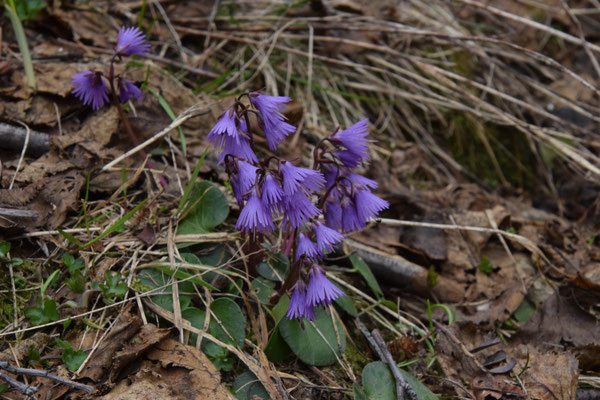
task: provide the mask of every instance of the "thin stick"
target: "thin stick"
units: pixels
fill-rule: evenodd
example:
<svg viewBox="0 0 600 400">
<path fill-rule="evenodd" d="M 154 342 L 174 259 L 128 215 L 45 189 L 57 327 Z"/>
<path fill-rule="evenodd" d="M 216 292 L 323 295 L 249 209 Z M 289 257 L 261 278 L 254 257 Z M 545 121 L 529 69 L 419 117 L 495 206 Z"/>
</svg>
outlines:
<svg viewBox="0 0 600 400">
<path fill-rule="evenodd" d="M 57 382 L 62 383 L 83 391 L 90 393 L 94 390 L 93 386 L 83 384 L 51 374 L 48 371 L 35 369 L 21 368 L 16 367 L 12 366 L 6 361 L 0 361 L 0 368 L 14 374 L 19 374 L 32 376 L 43 377 Z M 29 386 L 37 392 L 37 388 Z"/>
<path fill-rule="evenodd" d="M 10 385 L 16 388 L 24 394 L 28 396 L 32 396 L 36 393 L 38 389 L 36 387 L 27 385 L 19 382 L 7 375 L 1 372 L 0 373 L 0 378 Z"/>
<path fill-rule="evenodd" d="M 22 150 L 18 161 L 15 172 L 11 180 L 11 182 L 8 189 L 11 190 L 16 179 L 18 173 L 20 169 L 28 146 L 31 133 L 31 131 L 28 125 L 20 121 L 16 121 L 25 127 L 26 131 L 25 139 L 24 142 Z"/>
<path fill-rule="evenodd" d="M 367 340 L 372 350 L 376 353 L 378 357 L 388 365 L 395 379 L 397 396 L 398 400 L 404 400 L 404 394 L 406 393 L 412 400 L 417 400 L 417 395 L 401 373 L 383 339 L 377 329 L 375 329 L 370 333 L 361 321 L 356 318 L 356 322 L 361 332 Z"/>
<path fill-rule="evenodd" d="M 100 171 L 105 172 L 123 160 L 140 151 L 157 141 L 174 129 L 180 126 L 187 120 L 197 116 L 206 114 L 210 112 L 211 103 L 209 106 L 205 106 L 201 108 L 196 105 L 191 107 L 178 116 L 171 124 L 161 131 L 156 134 L 151 138 L 136 146 L 103 167 Z"/>
</svg>

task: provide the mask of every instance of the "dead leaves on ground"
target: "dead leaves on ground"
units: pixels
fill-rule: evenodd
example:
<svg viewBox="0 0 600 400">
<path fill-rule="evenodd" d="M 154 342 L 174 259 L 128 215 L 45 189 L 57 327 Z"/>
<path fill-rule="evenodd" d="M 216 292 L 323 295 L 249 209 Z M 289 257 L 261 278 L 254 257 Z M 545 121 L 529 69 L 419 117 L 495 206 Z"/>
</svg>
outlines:
<svg viewBox="0 0 600 400">
<path fill-rule="evenodd" d="M 155 398 L 168 400 L 201 399 L 213 398 L 217 400 L 224 400 L 232 398 L 228 391 L 222 386 L 220 374 L 201 350 L 185 345 L 169 338 L 171 332 L 167 329 L 160 329 L 152 324 L 143 325 L 139 315 L 130 314 L 129 307 L 120 314 L 116 322 L 99 336 L 80 333 L 72 335 L 67 338 L 74 348 L 80 347 L 89 353 L 93 349 L 81 373 L 77 375 L 77 380 L 96 387 L 92 398 L 111 399 Z M 47 334 L 39 333 L 23 341 L 13 348 L 0 354 L 0 360 L 23 363 L 32 344 L 39 350 L 51 342 Z M 66 385 L 58 384 L 43 378 L 35 378 L 30 384 L 39 388 L 38 398 L 58 399 L 71 390 L 70 398 L 84 398 Z M 71 380 L 71 374 L 61 365 L 57 371 L 51 366 L 46 368 L 55 374 Z M 8 393 L 16 399 L 25 398 L 13 390 Z"/>
</svg>

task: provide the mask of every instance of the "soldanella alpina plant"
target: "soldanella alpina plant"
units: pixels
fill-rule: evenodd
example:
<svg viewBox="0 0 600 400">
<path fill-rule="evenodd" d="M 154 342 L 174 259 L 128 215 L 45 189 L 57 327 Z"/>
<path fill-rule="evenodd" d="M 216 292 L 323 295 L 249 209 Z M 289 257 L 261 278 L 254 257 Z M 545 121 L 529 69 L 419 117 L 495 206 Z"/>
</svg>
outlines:
<svg viewBox="0 0 600 400">
<path fill-rule="evenodd" d="M 279 293 L 291 292 L 287 318 L 314 320 L 316 306 L 327 306 L 344 293 L 327 278 L 322 262 L 327 253 L 332 251 L 344 238 L 344 234 L 360 230 L 381 211 L 390 205 L 371 191 L 377 188 L 377 183 L 357 173 L 355 169 L 368 159 L 368 122 L 365 118 L 344 130 L 337 130 L 317 144 L 313 152 L 313 168 L 301 167 L 275 156 L 258 157 L 255 150 L 255 132 L 250 128 L 257 125 L 261 128 L 270 150 L 274 150 L 296 128 L 287 122 L 282 112 L 290 97 L 270 96 L 257 92 L 240 95 L 231 107 L 225 111 L 207 137 L 220 151 L 219 162 L 224 164 L 229 175 L 233 191 L 241 210 L 236 226 L 247 237 L 251 251 L 259 250 L 265 242 L 272 248 L 276 244 L 291 261 L 292 265 Z M 253 118 L 258 124 L 251 124 Z"/>
<path fill-rule="evenodd" d="M 143 99 L 143 93 L 133 82 L 125 78 L 121 73 L 117 73 L 115 66 L 125 58 L 136 55 L 143 56 L 150 50 L 150 45 L 146 41 L 146 35 L 137 27 L 121 27 L 118 32 L 117 38 L 107 71 L 85 70 L 72 76 L 73 94 L 82 101 L 84 105 L 91 105 L 93 110 L 97 110 L 111 101 L 118 110 L 120 117 L 133 145 L 138 146 L 139 142 L 121 105 L 131 100 L 139 101 Z M 167 182 L 160 173 L 158 177 L 162 186 L 166 188 Z M 157 169 L 149 158 L 146 165 L 153 170 Z M 147 155 L 144 150 L 140 150 L 141 156 L 147 160 Z"/>
</svg>

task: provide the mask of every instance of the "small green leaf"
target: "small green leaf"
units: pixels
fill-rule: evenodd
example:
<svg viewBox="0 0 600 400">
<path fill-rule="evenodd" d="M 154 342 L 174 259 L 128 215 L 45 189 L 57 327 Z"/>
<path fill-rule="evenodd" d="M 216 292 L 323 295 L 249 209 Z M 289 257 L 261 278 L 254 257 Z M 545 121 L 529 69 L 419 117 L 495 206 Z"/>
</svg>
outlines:
<svg viewBox="0 0 600 400">
<path fill-rule="evenodd" d="M 528 321 L 532 317 L 536 310 L 536 306 L 526 299 L 524 299 L 517 309 L 514 311 L 513 315 L 516 320 L 521 323 Z"/>
<path fill-rule="evenodd" d="M 213 232 L 215 227 L 222 223 L 226 218 L 229 212 L 228 202 L 223 193 L 213 184 L 206 181 L 197 184 L 191 194 L 188 205 L 183 213 L 184 217 L 180 223 L 177 232 L 179 234 L 197 234 Z"/>
<path fill-rule="evenodd" d="M 490 263 L 490 260 L 485 257 L 481 257 L 481 260 L 479 266 L 478 264 L 478 269 L 482 272 L 487 275 L 490 275 L 493 271 L 494 269 Z"/>
<path fill-rule="evenodd" d="M 236 377 L 233 384 L 234 394 L 237 400 L 258 399 L 269 400 L 269 396 L 268 393 L 262 384 L 256 377 L 253 373 L 248 371 Z"/>
<path fill-rule="evenodd" d="M 74 264 L 75 260 L 74 256 L 68 253 L 65 253 L 62 258 L 63 262 L 65 265 L 65 266 L 69 267 Z"/>
<path fill-rule="evenodd" d="M 350 257 L 350 260 L 353 266 L 361 275 L 371 290 L 375 295 L 378 299 L 383 297 L 383 292 L 380 287 L 375 277 L 367 264 L 358 256 L 353 253 Z"/>
<path fill-rule="evenodd" d="M 55 277 L 57 276 L 60 271 L 57 269 L 43 282 L 40 288 L 40 293 L 43 298 L 47 289 L 50 285 Z"/>
<path fill-rule="evenodd" d="M 48 298 L 42 302 L 39 297 L 37 300 L 37 307 L 29 307 L 25 312 L 25 316 L 30 319 L 31 324 L 35 326 L 38 325 L 42 325 L 50 322 L 57 321 L 60 317 L 58 312 L 56 303 L 52 299 Z"/>
<path fill-rule="evenodd" d="M 339 320 L 335 317 L 336 327 L 334 328 L 332 319 L 332 315 L 321 307 L 315 308 L 315 319 L 311 322 L 303 319 L 303 326 L 296 320 L 291 320 L 284 318 L 279 322 L 279 327 L 283 338 L 294 353 L 304 362 L 310 365 L 320 366 L 329 365 L 335 362 L 340 357 L 346 346 L 346 339 L 343 327 Z M 338 344 L 338 334 L 340 340 Z"/>
<path fill-rule="evenodd" d="M 62 355 L 62 359 L 65 364 L 69 370 L 73 372 L 77 370 L 83 363 L 87 359 L 87 354 L 83 350 L 79 350 L 75 351 L 71 348 L 68 348 L 63 351 Z"/>
<path fill-rule="evenodd" d="M 86 280 L 82 274 L 78 271 L 75 272 L 75 273 L 71 275 L 71 277 L 65 279 L 65 282 L 68 287 L 75 293 L 81 294 L 85 291 L 86 281 Z"/>
<path fill-rule="evenodd" d="M 397 400 L 395 384 L 395 380 L 387 365 L 380 361 L 368 363 L 363 370 L 362 375 L 364 390 L 369 400 Z"/>
<path fill-rule="evenodd" d="M 5 258 L 11 248 L 11 244 L 9 242 L 3 241 L 4 242 L 0 242 L 0 256 L 1 258 Z"/>
<path fill-rule="evenodd" d="M 32 19 L 37 15 L 39 11 L 43 10 L 47 5 L 44 0 L 15 0 L 16 11 L 18 16 L 21 21 L 24 21 Z"/>
<path fill-rule="evenodd" d="M 123 297 L 127 290 L 127 284 L 124 282 L 120 282 L 121 278 L 121 273 L 117 272 L 113 274 L 111 271 L 107 270 L 105 274 L 106 285 L 100 283 L 100 287 L 103 293 L 104 297 L 110 299 L 114 298 Z"/>
</svg>

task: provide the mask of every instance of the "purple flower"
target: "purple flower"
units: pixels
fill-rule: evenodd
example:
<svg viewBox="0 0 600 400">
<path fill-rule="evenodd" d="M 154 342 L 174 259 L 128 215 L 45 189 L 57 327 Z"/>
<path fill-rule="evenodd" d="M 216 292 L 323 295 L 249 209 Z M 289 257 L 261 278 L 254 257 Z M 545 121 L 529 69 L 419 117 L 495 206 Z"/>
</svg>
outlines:
<svg viewBox="0 0 600 400">
<path fill-rule="evenodd" d="M 279 165 L 283 176 L 283 189 L 287 195 L 291 195 L 297 191 L 300 186 L 302 186 L 308 189 L 316 191 L 323 187 L 325 181 L 322 174 L 318 171 L 310 169 L 295 166 L 290 162 L 284 161 Z"/>
<path fill-rule="evenodd" d="M 328 280 L 323 271 L 319 266 L 313 265 L 309 274 L 310 278 L 306 293 L 306 305 L 313 307 L 317 305 L 327 306 L 333 302 L 337 298 L 345 294 L 340 289 Z"/>
<path fill-rule="evenodd" d="M 364 222 L 376 216 L 381 210 L 389 208 L 389 203 L 386 201 L 371 193 L 371 191 L 366 188 L 362 188 L 358 186 L 355 189 L 354 202 L 356 206 L 356 213 L 359 220 Z"/>
<path fill-rule="evenodd" d="M 251 231 L 260 232 L 262 233 L 271 231 L 274 227 L 274 225 L 270 211 L 265 208 L 261 200 L 257 195 L 255 190 L 253 190 L 246 204 L 243 208 L 236 224 L 236 229 L 246 232 Z"/>
<path fill-rule="evenodd" d="M 287 317 L 289 319 L 296 319 L 300 320 L 303 318 L 310 320 L 314 320 L 314 306 L 309 306 L 306 301 L 306 294 L 307 292 L 302 281 L 298 280 L 294 286 L 290 301 L 288 308 Z"/>
<path fill-rule="evenodd" d="M 142 56 L 151 49 L 149 44 L 145 43 L 145 34 L 137 27 L 133 27 L 125 28 L 124 26 L 119 29 L 117 38 L 117 42 L 114 48 L 115 53 L 124 56 L 138 55 Z"/>
<path fill-rule="evenodd" d="M 297 261 L 301 256 L 306 256 L 310 258 L 315 259 L 320 258 L 320 254 L 318 249 L 316 245 L 307 237 L 303 233 L 299 233 L 297 241 L 296 256 Z"/>
<path fill-rule="evenodd" d="M 347 176 L 349 180 L 353 182 L 353 184 L 358 185 L 363 185 L 371 189 L 375 189 L 378 187 L 378 183 L 375 181 L 353 172 L 348 172 Z"/>
<path fill-rule="evenodd" d="M 275 178 L 271 174 L 267 174 L 264 180 L 262 188 L 262 194 L 263 202 L 268 206 L 275 209 L 281 209 L 281 201 L 285 195 L 281 187 Z"/>
<path fill-rule="evenodd" d="M 285 197 L 285 206 L 284 210 L 285 216 L 293 228 L 298 228 L 301 226 L 311 218 L 319 215 L 321 211 L 314 205 L 302 190 L 298 190 L 293 195 Z"/>
<path fill-rule="evenodd" d="M 334 197 L 329 197 L 325 205 L 325 211 L 324 215 L 325 219 L 325 224 L 333 230 L 338 231 L 342 228 L 342 208 L 339 200 Z"/>
<path fill-rule="evenodd" d="M 239 205 L 243 197 L 256 183 L 256 173 L 258 169 L 257 167 L 245 161 L 241 160 L 236 160 L 235 164 L 237 167 L 237 173 L 232 177 L 231 182 L 237 199 Z"/>
<path fill-rule="evenodd" d="M 141 101 L 143 98 L 143 94 L 141 90 L 132 82 L 126 79 L 120 78 L 118 84 L 119 82 L 119 96 L 121 103 L 125 103 L 133 98 L 137 101 Z"/>
<path fill-rule="evenodd" d="M 271 96 L 263 95 L 257 92 L 252 92 L 249 97 L 251 102 L 258 110 L 262 117 L 263 127 L 269 148 L 274 151 L 281 140 L 297 129 L 285 121 L 285 117 L 280 113 L 284 108 L 284 104 L 292 100 L 288 97 L 278 96 Z"/>
<path fill-rule="evenodd" d="M 317 221 L 313 222 L 313 229 L 315 233 L 317 244 L 318 249 L 323 252 L 328 252 L 333 250 L 334 245 L 340 243 L 344 238 L 344 236 L 336 231 Z"/>
<path fill-rule="evenodd" d="M 72 83 L 75 87 L 72 92 L 77 97 L 82 101 L 84 105 L 92 105 L 93 110 L 96 110 L 101 107 L 107 102 L 109 101 L 108 96 L 108 85 L 102 77 L 102 73 L 89 71 L 86 71 L 76 74 L 72 78 Z"/>
<path fill-rule="evenodd" d="M 207 136 L 207 139 L 211 142 L 217 147 L 223 146 L 224 134 L 232 137 L 239 141 L 240 133 L 237 125 L 236 124 L 236 117 L 233 108 L 230 108 L 222 114 L 220 118 L 211 130 Z"/>
<path fill-rule="evenodd" d="M 222 141 L 223 149 L 219 157 L 218 163 L 221 164 L 227 155 L 231 155 L 237 157 L 237 158 L 246 160 L 250 162 L 258 162 L 258 160 L 250 145 L 249 141 L 246 137 L 240 136 L 239 138 L 226 135 L 222 135 Z"/>
<path fill-rule="evenodd" d="M 346 148 L 346 150 L 340 150 L 335 153 L 337 157 L 341 160 L 344 165 L 351 168 L 357 167 L 363 159 L 369 159 L 367 142 L 369 141 L 365 137 L 369 134 L 367 122 L 367 119 L 363 119 L 345 130 L 336 133 L 329 139 L 335 144 L 340 145 Z"/>
<path fill-rule="evenodd" d="M 357 211 L 354 205 L 346 198 L 344 198 L 341 205 L 342 213 L 341 224 L 342 222 L 342 233 L 348 233 L 354 231 L 363 229 L 365 226 L 364 220 L 358 219 Z"/>
</svg>

